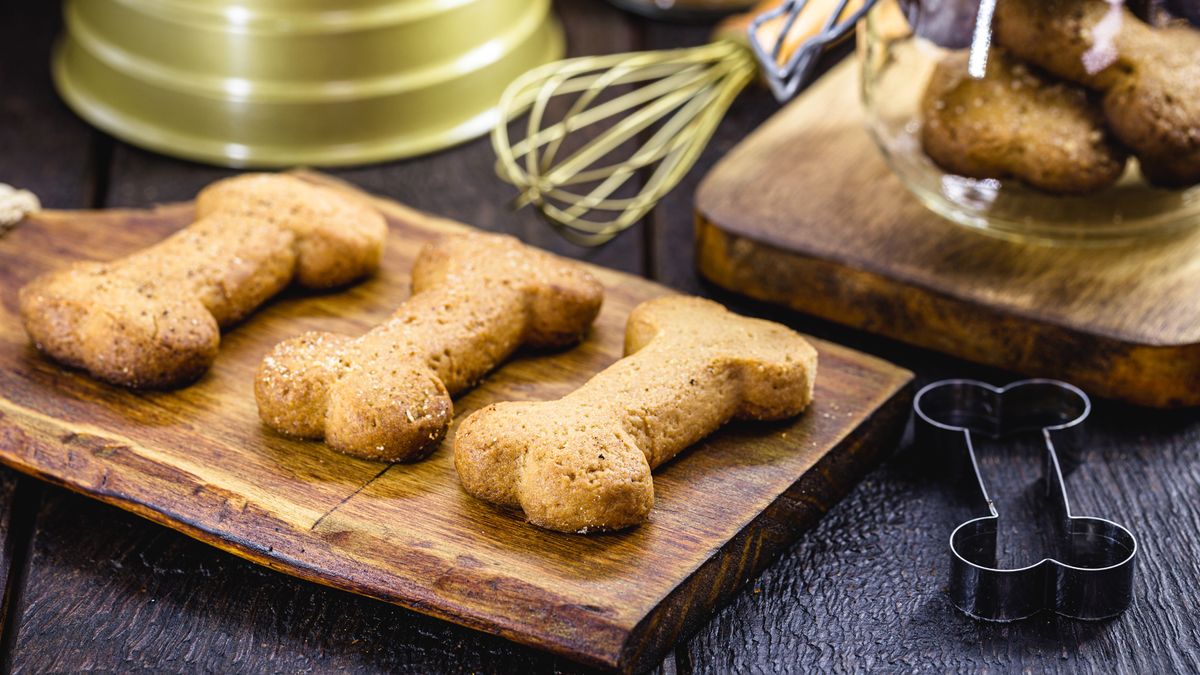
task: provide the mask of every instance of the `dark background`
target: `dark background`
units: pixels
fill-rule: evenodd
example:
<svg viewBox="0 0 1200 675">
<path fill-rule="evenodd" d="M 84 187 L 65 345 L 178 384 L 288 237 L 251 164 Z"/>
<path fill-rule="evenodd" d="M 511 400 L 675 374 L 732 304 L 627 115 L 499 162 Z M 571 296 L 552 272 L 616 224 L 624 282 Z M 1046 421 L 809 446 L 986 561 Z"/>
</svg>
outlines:
<svg viewBox="0 0 1200 675">
<path fill-rule="evenodd" d="M 1087 462 L 1067 480 L 1078 513 L 1106 516 L 1129 526 L 1141 538 L 1134 606 L 1119 618 L 1090 624 L 1046 615 L 1007 625 L 978 623 L 956 612 L 945 595 L 948 532 L 968 514 L 906 449 L 890 458 L 695 636 L 679 645 L 659 668 L 665 672 L 881 670 L 1200 671 L 1200 412 L 1151 412 L 1098 401 Z M 573 671 L 569 662 L 385 604 L 323 588 L 266 570 L 115 509 L 0 469 L 0 580 L 5 586 L 0 665 L 25 672 L 147 668 L 168 671 Z M 511 189 L 492 175 L 492 149 L 485 139 L 417 160 L 331 172 L 368 190 L 489 230 L 503 231 L 567 255 L 638 274 L 887 358 L 914 370 L 922 383 L 946 376 L 971 376 L 1002 384 L 1016 377 L 724 295 L 700 282 L 692 266 L 691 194 L 708 167 L 777 108 L 766 92 L 751 89 L 736 102 L 696 170 L 643 223 L 600 250 L 585 250 L 564 243 L 530 211 L 508 211 Z M 0 0 L 0 180 L 35 191 L 48 208 L 123 207 L 190 199 L 204 184 L 233 172 L 166 158 L 130 147 L 84 125 L 53 94 L 48 73 L 49 48 L 61 25 L 57 3 L 46 0 Z M 650 22 L 625 15 L 596 0 L 559 1 L 573 55 L 693 45 L 707 41 L 708 27 Z M 1002 545 L 1009 560 L 1037 559 L 1040 500 L 1032 486 L 1039 472 L 1035 446 L 985 447 L 982 460 L 1003 514 Z"/>
</svg>

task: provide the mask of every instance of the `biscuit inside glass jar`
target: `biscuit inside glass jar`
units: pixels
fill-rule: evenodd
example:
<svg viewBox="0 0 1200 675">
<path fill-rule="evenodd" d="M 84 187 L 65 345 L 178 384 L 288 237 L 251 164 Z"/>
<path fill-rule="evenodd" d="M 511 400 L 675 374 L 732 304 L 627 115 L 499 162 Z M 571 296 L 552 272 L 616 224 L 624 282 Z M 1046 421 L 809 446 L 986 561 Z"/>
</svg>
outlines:
<svg viewBox="0 0 1200 675">
<path fill-rule="evenodd" d="M 860 28 L 859 55 L 869 127 L 895 174 L 927 207 L 956 222 L 1006 237 L 1052 243 L 1091 244 L 1129 242 L 1194 226 L 1200 219 L 1200 32 L 1185 16 L 1165 13 L 1171 3 L 1144 3 L 1140 6 L 1111 5 L 1107 0 L 998 0 L 986 77 L 977 80 L 966 74 L 966 52 L 952 34 L 928 29 L 933 19 L 907 14 L 918 28 L 897 31 L 874 10 Z"/>
</svg>

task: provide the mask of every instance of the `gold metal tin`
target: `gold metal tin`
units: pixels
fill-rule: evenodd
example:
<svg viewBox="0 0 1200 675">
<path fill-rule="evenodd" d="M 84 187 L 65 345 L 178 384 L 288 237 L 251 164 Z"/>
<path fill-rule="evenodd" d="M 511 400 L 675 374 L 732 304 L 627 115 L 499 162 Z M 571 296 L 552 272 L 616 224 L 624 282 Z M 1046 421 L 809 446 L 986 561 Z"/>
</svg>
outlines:
<svg viewBox="0 0 1200 675">
<path fill-rule="evenodd" d="M 94 125 L 128 142 L 169 155 L 231 166 L 346 165 L 406 157 L 440 149 L 486 133 L 498 119 L 497 103 L 508 82 L 530 68 L 561 57 L 564 39 L 547 0 L 66 0 L 66 32 L 55 49 L 53 69 L 57 90 L 75 111 Z"/>
</svg>

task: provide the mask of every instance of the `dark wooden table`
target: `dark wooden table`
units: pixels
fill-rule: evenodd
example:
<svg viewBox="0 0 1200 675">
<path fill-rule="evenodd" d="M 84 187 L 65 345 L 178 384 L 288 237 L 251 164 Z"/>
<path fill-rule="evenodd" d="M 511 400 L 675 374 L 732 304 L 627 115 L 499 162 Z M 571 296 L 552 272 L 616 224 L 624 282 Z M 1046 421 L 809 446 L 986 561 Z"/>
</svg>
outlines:
<svg viewBox="0 0 1200 675">
<path fill-rule="evenodd" d="M 1110 517 L 1134 529 L 1142 546 L 1133 608 L 1117 619 L 1088 623 L 1044 615 L 1008 625 L 977 623 L 954 611 L 945 592 L 948 533 L 967 513 L 902 447 L 725 609 L 663 662 L 663 672 L 988 670 L 1200 671 L 1200 411 L 1155 412 L 1099 402 L 1091 427 L 1091 456 L 1067 481 L 1079 512 Z M 4 587 L 0 665 L 19 671 L 125 670 L 255 672 L 342 671 L 572 671 L 574 664 L 389 605 L 327 589 L 266 570 L 131 515 L 0 469 L 0 581 Z M 643 275 L 890 359 L 916 371 L 923 382 L 946 376 L 974 376 L 1002 383 L 1015 377 L 723 295 L 699 281 L 692 265 L 691 193 L 707 167 L 776 109 L 764 91 L 750 91 L 738 101 L 690 178 L 637 227 L 602 249 L 584 250 L 563 243 L 531 211 L 510 212 L 505 206 L 511 190 L 493 176 L 491 147 L 482 140 L 425 158 L 333 172 L 373 192 L 583 259 Z M 143 152 L 91 129 L 67 110 L 51 89 L 47 55 L 61 22 L 55 3 L 44 0 L 0 0 L 0 181 L 31 189 L 52 209 L 137 206 L 190 198 L 205 183 L 234 173 Z M 707 38 L 707 27 L 655 23 L 633 18 L 595 0 L 563 0 L 559 5 L 575 55 L 698 44 Z M 1039 471 L 1032 443 L 985 449 L 983 461 L 1006 518 L 1001 542 L 1011 560 L 1037 559 L 1040 500 L 1031 486 Z"/>
</svg>

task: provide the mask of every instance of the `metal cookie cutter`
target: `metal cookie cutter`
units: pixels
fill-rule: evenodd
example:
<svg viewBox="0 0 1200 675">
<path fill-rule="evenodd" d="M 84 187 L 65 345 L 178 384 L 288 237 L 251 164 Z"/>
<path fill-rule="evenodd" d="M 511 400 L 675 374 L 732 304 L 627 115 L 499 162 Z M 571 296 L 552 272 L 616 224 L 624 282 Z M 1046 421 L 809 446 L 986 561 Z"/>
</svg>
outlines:
<svg viewBox="0 0 1200 675">
<path fill-rule="evenodd" d="M 1082 459 L 1082 424 L 1092 410 L 1090 400 L 1078 387 L 1059 381 L 1039 379 L 1016 382 L 1001 388 L 970 380 L 948 380 L 930 384 L 918 392 L 914 400 L 916 442 L 922 451 L 938 452 L 937 462 L 962 468 L 961 476 L 973 476 L 980 509 L 988 514 L 962 523 L 950 535 L 951 562 L 950 599 L 962 611 L 975 618 L 994 621 L 1014 621 L 1047 609 L 1072 618 L 1095 620 L 1113 616 L 1130 606 L 1137 542 L 1130 530 L 1104 518 L 1072 516 L 1063 479 Z M 1055 527 L 1053 554 L 1030 566 L 1013 569 L 999 568 L 996 561 L 998 513 L 981 475 L 972 439 L 974 433 L 998 439 L 1020 431 L 1042 430 L 1046 449 L 1042 480 L 1054 511 L 1050 514 Z"/>
</svg>

